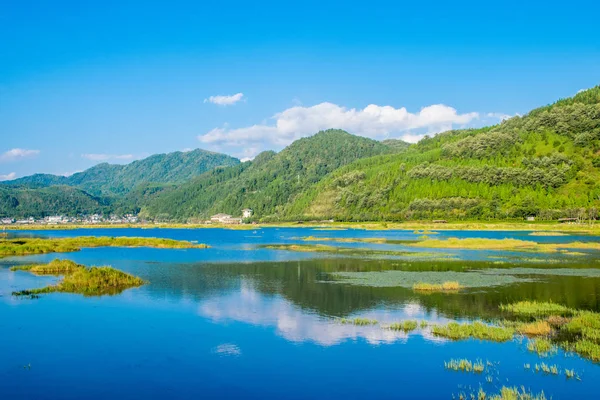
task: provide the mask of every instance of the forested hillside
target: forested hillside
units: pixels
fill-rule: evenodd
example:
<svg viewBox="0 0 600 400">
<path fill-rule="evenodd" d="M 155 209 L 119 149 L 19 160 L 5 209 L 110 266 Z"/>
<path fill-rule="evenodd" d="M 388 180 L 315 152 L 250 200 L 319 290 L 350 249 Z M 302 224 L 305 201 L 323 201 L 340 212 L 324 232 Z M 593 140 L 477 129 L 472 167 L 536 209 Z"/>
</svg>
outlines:
<svg viewBox="0 0 600 400">
<path fill-rule="evenodd" d="M 296 141 L 279 153 L 265 152 L 256 157 L 254 161 L 228 168 L 215 170 L 196 178 L 174 190 L 163 194 L 151 200 L 142 210 L 142 215 L 164 219 L 186 220 L 190 218 L 204 219 L 214 213 L 223 212 L 239 215 L 243 208 L 252 208 L 257 217 L 267 217 L 277 213 L 300 192 L 313 186 L 325 176 L 340 167 L 359 159 L 376 155 L 390 153 L 396 150 L 377 141 L 352 135 L 340 130 L 327 130 L 307 138 Z"/>
<path fill-rule="evenodd" d="M 308 189 L 277 216 L 282 219 L 392 220 L 441 218 L 464 219 L 520 218 L 534 216 L 543 219 L 597 216 L 600 208 L 600 87 L 596 87 L 550 105 L 531 111 L 527 116 L 511 118 L 496 126 L 480 129 L 447 132 L 422 140 L 399 155 L 386 155 L 360 160 L 339 169 L 315 186 Z"/>
<path fill-rule="evenodd" d="M 197 149 L 189 152 L 177 152 L 155 155 L 123 165 L 118 165 L 103 163 L 67 177 L 44 174 L 39 174 L 1 183 L 5 186 L 24 188 L 37 188 L 58 185 L 66 185 L 78 188 L 96 196 L 125 194 L 142 184 L 150 183 L 180 183 L 217 167 L 226 167 L 239 164 L 238 159 L 222 154 Z"/>
</svg>

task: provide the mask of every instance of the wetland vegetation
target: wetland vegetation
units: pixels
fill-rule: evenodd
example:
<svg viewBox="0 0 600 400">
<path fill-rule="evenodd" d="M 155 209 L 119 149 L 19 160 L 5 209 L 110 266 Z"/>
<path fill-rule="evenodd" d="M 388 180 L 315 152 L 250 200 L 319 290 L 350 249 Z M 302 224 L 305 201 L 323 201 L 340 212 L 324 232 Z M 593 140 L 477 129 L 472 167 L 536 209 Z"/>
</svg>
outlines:
<svg viewBox="0 0 600 400">
<path fill-rule="evenodd" d="M 67 260 L 55 260 L 48 264 L 32 265 L 21 267 L 12 267 L 13 271 L 25 270 L 40 275 L 64 275 L 61 281 L 56 284 L 36 289 L 30 289 L 14 292 L 13 295 L 18 296 L 36 296 L 41 294 L 57 292 L 72 293 L 82 294 L 86 296 L 97 296 L 107 294 L 117 294 L 129 288 L 141 286 L 147 283 L 140 278 L 123 272 L 108 266 L 100 267 L 87 267 L 79 265 Z"/>
<path fill-rule="evenodd" d="M 161 238 L 123 237 L 106 237 L 83 236 L 79 237 L 55 238 L 29 238 L 23 237 L 11 239 L 0 239 L 0 257 L 7 256 L 14 256 L 51 253 L 62 253 L 78 251 L 84 248 L 107 247 L 141 247 L 164 248 L 178 249 L 201 248 L 207 248 L 208 246 L 204 244 L 197 244 L 186 241 Z"/>
</svg>

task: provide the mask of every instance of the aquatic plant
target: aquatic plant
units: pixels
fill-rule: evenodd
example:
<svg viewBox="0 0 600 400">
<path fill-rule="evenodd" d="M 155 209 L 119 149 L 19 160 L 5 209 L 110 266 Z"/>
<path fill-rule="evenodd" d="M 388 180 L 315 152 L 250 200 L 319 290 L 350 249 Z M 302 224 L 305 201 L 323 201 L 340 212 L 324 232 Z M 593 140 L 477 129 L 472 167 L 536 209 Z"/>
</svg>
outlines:
<svg viewBox="0 0 600 400">
<path fill-rule="evenodd" d="M 448 338 L 454 340 L 462 340 L 472 338 L 500 342 L 504 342 L 512 339 L 514 334 L 514 329 L 507 327 L 493 326 L 484 324 L 479 322 L 460 324 L 455 322 L 451 322 L 446 325 L 437 325 L 433 326 L 432 331 L 434 335 Z"/>
<path fill-rule="evenodd" d="M 74 272 L 80 268 L 84 267 L 70 260 L 60 259 L 56 259 L 47 264 L 36 264 L 20 266 L 14 266 L 9 269 L 12 271 L 17 271 L 19 270 L 28 271 L 37 275 L 45 275 L 62 274 Z"/>
<path fill-rule="evenodd" d="M 88 268 L 81 266 L 71 272 L 67 273 L 64 277 L 58 284 L 36 289 L 25 290 L 12 293 L 16 296 L 31 296 L 46 293 L 59 292 L 76 293 L 88 296 L 94 296 L 106 294 L 116 294 L 128 288 L 140 286 L 146 283 L 141 278 L 131 275 L 110 267 L 92 267 Z"/>
<path fill-rule="evenodd" d="M 548 302 L 526 301 L 520 301 L 520 302 L 504 305 L 500 305 L 500 310 L 520 316 L 531 317 L 542 317 L 554 315 L 561 316 L 568 316 L 573 314 L 574 310 L 571 309 L 559 304 Z"/>
<path fill-rule="evenodd" d="M 36 238 L 0 239 L 0 256 L 8 256 L 51 253 L 59 253 L 79 251 L 82 248 L 105 247 L 142 247 L 165 248 L 205 248 L 210 247 L 204 244 L 197 244 L 186 241 L 158 238 L 124 237 L 105 237 L 83 236 L 84 237 L 62 238 L 50 238 L 52 239 Z"/>
<path fill-rule="evenodd" d="M 447 281 L 441 284 L 422 283 L 424 282 L 415 283 L 413 286 L 413 290 L 418 291 L 431 291 L 429 292 L 438 291 L 458 291 L 461 287 L 459 282 L 453 281 Z"/>
<path fill-rule="evenodd" d="M 356 317 L 358 318 L 350 319 L 343 318 L 339 321 L 343 324 L 351 324 L 361 326 L 374 325 L 378 324 L 378 321 L 374 319 L 362 318 Z"/>
<path fill-rule="evenodd" d="M 576 341 L 572 346 L 572 349 L 578 354 L 595 362 L 600 362 L 600 345 L 592 341 L 585 339 Z"/>
<path fill-rule="evenodd" d="M 389 325 L 389 329 L 399 331 L 409 332 L 414 330 L 418 327 L 418 322 L 413 320 L 405 320 L 407 321 L 397 322 L 393 323 Z"/>
<path fill-rule="evenodd" d="M 469 372 L 480 373 L 484 372 L 485 368 L 484 363 L 480 360 L 475 361 L 474 363 L 467 359 L 452 359 L 449 361 L 444 363 L 444 367 L 447 369 L 456 371 Z"/>
<path fill-rule="evenodd" d="M 480 387 L 477 393 L 472 393 L 468 395 L 464 393 L 459 393 L 458 398 L 461 400 L 468 400 L 466 399 L 475 400 L 547 400 L 543 391 L 539 394 L 535 394 L 530 391 L 525 389 L 525 387 L 517 388 L 519 387 L 509 387 L 503 386 L 500 390 L 500 392 L 495 394 L 488 394 Z"/>
<path fill-rule="evenodd" d="M 316 252 L 361 256 L 372 256 L 417 257 L 430 257 L 434 254 L 419 252 L 388 250 L 381 250 L 366 248 L 341 247 L 318 244 L 280 244 L 278 245 L 262 245 L 258 247 L 274 250 L 280 250 L 302 252 Z"/>
<path fill-rule="evenodd" d="M 537 336 L 544 336 L 549 335 L 552 331 L 550 324 L 546 321 L 535 321 L 530 323 L 519 324 L 516 328 L 517 332 L 530 337 Z"/>
<path fill-rule="evenodd" d="M 553 345 L 551 341 L 547 339 L 543 338 L 538 338 L 533 340 L 528 341 L 527 348 L 530 352 L 534 352 L 540 355 L 545 356 L 551 353 L 556 352 L 557 349 L 555 345 Z"/>
</svg>

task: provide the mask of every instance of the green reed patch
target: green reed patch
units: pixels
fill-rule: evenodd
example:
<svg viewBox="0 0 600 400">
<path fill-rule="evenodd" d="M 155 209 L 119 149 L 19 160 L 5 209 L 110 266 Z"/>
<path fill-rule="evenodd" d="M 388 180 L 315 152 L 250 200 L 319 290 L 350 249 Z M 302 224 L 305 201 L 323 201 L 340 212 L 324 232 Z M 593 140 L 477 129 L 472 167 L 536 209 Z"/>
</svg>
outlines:
<svg viewBox="0 0 600 400">
<path fill-rule="evenodd" d="M 596 268 L 558 268 L 554 266 L 550 268 L 527 268 L 523 267 L 509 268 L 492 268 L 482 271 L 484 273 L 494 275 L 530 275 L 553 276 L 566 276 L 587 277 L 600 278 L 600 269 Z M 542 261 L 547 262 L 547 259 Z"/>
<path fill-rule="evenodd" d="M 476 360 L 474 363 L 467 359 L 451 359 L 450 361 L 444 362 L 444 367 L 449 370 L 465 372 L 471 372 L 479 374 L 485 372 L 485 364 L 480 360 Z"/>
<path fill-rule="evenodd" d="M 431 285 L 442 285 L 446 282 L 456 282 L 462 288 L 486 287 L 511 284 L 515 283 L 532 281 L 528 278 L 523 278 L 506 275 L 494 276 L 477 271 L 469 272 L 445 271 L 415 271 L 393 270 L 387 270 L 383 271 L 349 272 L 335 272 L 328 274 L 334 279 L 333 282 L 355 285 L 378 287 L 397 287 L 414 288 L 415 285 L 425 282 Z"/>
<path fill-rule="evenodd" d="M 532 340 L 528 341 L 527 348 L 530 352 L 534 352 L 541 356 L 547 356 L 550 354 L 557 352 L 557 348 L 550 340 L 543 338 L 539 338 Z"/>
<path fill-rule="evenodd" d="M 518 316 L 527 317 L 545 317 L 554 315 L 561 316 L 568 316 L 573 314 L 574 310 L 559 304 L 548 302 L 526 301 L 521 301 L 516 303 L 504 305 L 500 305 L 501 310 Z"/>
<path fill-rule="evenodd" d="M 507 327 L 486 325 L 486 324 L 479 322 L 468 323 L 460 324 L 456 322 L 451 322 L 446 325 L 437 325 L 433 326 L 432 331 L 433 334 L 440 337 L 444 337 L 453 340 L 463 340 L 473 338 L 483 340 L 488 340 L 498 342 L 505 342 L 511 340 L 514 335 L 514 329 Z"/>
<path fill-rule="evenodd" d="M 340 323 L 345 324 L 350 324 L 360 326 L 378 325 L 378 321 L 374 319 L 362 318 L 356 318 L 350 319 L 342 318 L 341 320 L 340 318 Z"/>
<path fill-rule="evenodd" d="M 9 269 L 12 271 L 28 271 L 37 275 L 52 275 L 72 273 L 81 268 L 84 267 L 70 260 L 56 259 L 47 264 L 36 264 L 20 266 L 14 266 Z"/>
<path fill-rule="evenodd" d="M 390 324 L 388 328 L 392 330 L 398 331 L 402 331 L 406 333 L 407 333 L 414 330 L 418 328 L 418 322 L 414 320 L 407 320 L 405 321 L 397 322 Z"/>
<path fill-rule="evenodd" d="M 82 294 L 88 296 L 95 296 L 107 294 L 117 294 L 128 288 L 144 285 L 146 282 L 140 278 L 110 267 L 91 267 L 89 268 L 79 265 L 67 272 L 63 272 L 65 275 L 61 281 L 57 284 L 37 289 L 23 290 L 12 294 L 16 296 L 35 296 L 40 294 L 57 292 L 74 293 Z"/>
<path fill-rule="evenodd" d="M 436 284 L 426 283 L 420 282 L 413 285 L 413 291 L 436 292 L 440 292 L 457 291 L 461 289 L 459 282 L 453 281 L 447 281 L 440 284 Z"/>
<path fill-rule="evenodd" d="M 543 391 L 538 394 L 536 394 L 528 390 L 524 387 L 519 388 L 517 387 L 511 387 L 503 386 L 498 393 L 491 394 L 485 392 L 481 386 L 477 392 L 470 393 L 460 392 L 457 397 L 460 400 L 467 400 L 465 399 L 478 400 L 545 400 L 547 399 Z"/>
<path fill-rule="evenodd" d="M 341 247 L 317 244 L 282 244 L 278 245 L 263 245 L 258 247 L 274 250 L 280 250 L 302 252 L 312 252 L 338 254 L 353 256 L 383 256 L 406 257 L 421 257 L 426 258 L 434 256 L 439 257 L 441 254 L 436 254 L 421 252 L 387 250 L 381 250 L 365 248 L 355 248 Z"/>
<path fill-rule="evenodd" d="M 109 247 L 142 247 L 182 249 L 187 248 L 205 248 L 210 247 L 204 244 L 197 244 L 186 241 L 158 238 L 114 237 L 104 237 L 82 236 L 83 237 L 65 238 L 54 238 L 50 239 L 36 238 L 0 239 L 0 256 L 11 256 L 52 253 L 59 253 L 79 251 L 82 248 Z"/>
</svg>

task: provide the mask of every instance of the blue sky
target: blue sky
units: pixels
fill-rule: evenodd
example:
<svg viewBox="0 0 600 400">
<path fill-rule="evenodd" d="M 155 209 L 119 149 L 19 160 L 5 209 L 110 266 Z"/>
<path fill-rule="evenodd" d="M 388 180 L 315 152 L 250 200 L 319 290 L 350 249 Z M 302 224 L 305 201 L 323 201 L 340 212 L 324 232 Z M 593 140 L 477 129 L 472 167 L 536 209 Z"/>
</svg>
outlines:
<svg viewBox="0 0 600 400">
<path fill-rule="evenodd" d="M 394 137 L 412 140 L 452 127 L 479 126 L 498 122 L 505 115 L 515 115 L 600 83 L 600 43 L 597 20 L 600 5 L 594 1 L 548 2 L 386 2 L 209 2 L 104 1 L 90 6 L 90 2 L 56 1 L 4 2 L 0 6 L 0 154 L 0 180 L 38 172 L 68 174 L 104 161 L 124 163 L 150 154 L 202 147 L 248 159 L 264 149 L 278 150 L 298 138 L 325 128 L 340 128 L 375 139 Z M 236 96 L 215 101 L 210 96 Z"/>
</svg>

